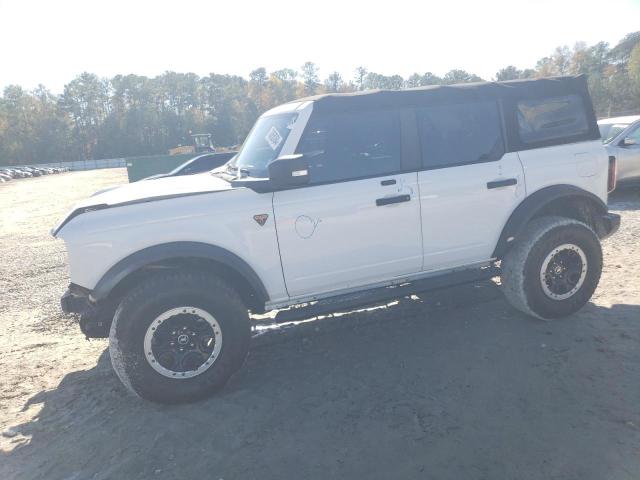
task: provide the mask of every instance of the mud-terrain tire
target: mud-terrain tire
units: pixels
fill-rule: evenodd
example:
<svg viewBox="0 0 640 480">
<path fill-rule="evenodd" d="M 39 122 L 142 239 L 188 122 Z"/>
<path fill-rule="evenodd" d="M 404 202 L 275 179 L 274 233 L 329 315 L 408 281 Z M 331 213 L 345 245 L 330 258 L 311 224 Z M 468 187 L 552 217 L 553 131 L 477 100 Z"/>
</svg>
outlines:
<svg viewBox="0 0 640 480">
<path fill-rule="evenodd" d="M 602 272 L 602 251 L 599 239 L 594 231 L 588 225 L 573 219 L 554 216 L 536 218 L 528 224 L 523 233 L 501 261 L 501 277 L 502 289 L 508 302 L 523 313 L 546 320 L 567 316 L 577 311 L 587 303 L 597 287 Z"/>
<path fill-rule="evenodd" d="M 248 352 L 250 341 L 250 326 L 248 312 L 237 293 L 217 277 L 203 273 L 175 271 L 159 274 L 144 281 L 125 296 L 117 309 L 111 326 L 109 348 L 113 367 L 123 384 L 133 393 L 147 400 L 162 403 L 185 403 L 205 398 L 222 388 L 228 380 L 242 365 Z M 195 348 L 190 350 L 194 343 L 186 344 L 187 353 L 177 351 L 182 340 L 191 341 L 189 335 L 194 335 Z M 187 335 L 181 334 L 183 328 Z"/>
</svg>

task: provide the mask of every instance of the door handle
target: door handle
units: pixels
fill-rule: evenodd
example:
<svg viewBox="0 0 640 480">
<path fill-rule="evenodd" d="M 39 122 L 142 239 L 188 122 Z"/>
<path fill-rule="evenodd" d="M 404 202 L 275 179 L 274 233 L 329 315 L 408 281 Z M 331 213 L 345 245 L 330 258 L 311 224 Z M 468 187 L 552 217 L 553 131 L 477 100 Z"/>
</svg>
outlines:
<svg viewBox="0 0 640 480">
<path fill-rule="evenodd" d="M 394 179 L 386 179 L 388 180 L 383 180 L 379 183 L 383 186 L 395 185 L 396 184 L 396 180 Z"/>
<path fill-rule="evenodd" d="M 407 202 L 411 200 L 411 196 L 407 194 L 403 194 L 405 195 L 401 195 L 392 197 L 387 197 L 376 199 L 376 204 L 377 206 L 381 206 L 398 203 L 405 202 Z"/>
<path fill-rule="evenodd" d="M 509 178 L 509 179 L 493 181 L 487 182 L 487 189 L 491 189 L 503 187 L 508 186 L 512 186 L 517 184 L 517 179 L 515 178 Z"/>
</svg>

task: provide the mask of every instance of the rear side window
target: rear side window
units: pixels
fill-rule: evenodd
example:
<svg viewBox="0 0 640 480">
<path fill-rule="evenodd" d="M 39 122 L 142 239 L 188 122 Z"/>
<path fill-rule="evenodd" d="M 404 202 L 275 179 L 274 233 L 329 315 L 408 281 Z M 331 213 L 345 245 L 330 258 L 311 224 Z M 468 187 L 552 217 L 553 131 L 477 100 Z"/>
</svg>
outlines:
<svg viewBox="0 0 640 480">
<path fill-rule="evenodd" d="M 401 170 L 401 153 L 400 120 L 398 111 L 370 111 L 366 112 L 350 113 L 313 114 L 297 148 L 297 153 L 303 153 L 308 161 L 310 168 L 310 183 L 323 183 L 390 174 Z"/>
<path fill-rule="evenodd" d="M 517 111 L 519 135 L 522 142 L 528 144 L 550 141 L 586 134 L 589 130 L 586 112 L 581 96 L 573 94 L 559 97 L 531 100 L 522 100 L 517 103 Z"/>
<path fill-rule="evenodd" d="M 435 106 L 419 109 L 417 113 L 419 131 L 423 162 L 424 168 L 441 168 L 497 160 L 501 158 L 504 153 L 504 144 L 502 135 L 501 120 L 497 103 L 489 101 L 460 104 Z"/>
</svg>

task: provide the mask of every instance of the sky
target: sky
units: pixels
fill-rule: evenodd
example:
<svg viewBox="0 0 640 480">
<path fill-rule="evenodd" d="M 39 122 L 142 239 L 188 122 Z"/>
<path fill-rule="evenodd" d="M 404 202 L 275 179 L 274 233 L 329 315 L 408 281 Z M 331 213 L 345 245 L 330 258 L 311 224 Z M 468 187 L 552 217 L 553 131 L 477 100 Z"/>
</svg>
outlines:
<svg viewBox="0 0 640 480">
<path fill-rule="evenodd" d="M 262 66 L 271 71 L 286 67 L 298 70 L 305 61 L 313 61 L 319 66 L 321 79 L 336 70 L 350 80 L 359 64 L 384 75 L 432 72 L 439 76 L 456 67 L 490 80 L 500 68 L 511 64 L 521 68 L 533 67 L 538 59 L 551 54 L 556 47 L 583 41 L 590 45 L 602 40 L 614 45 L 625 35 L 640 28 L 640 0 L 475 0 L 370 1 L 326 0 L 312 2 L 284 0 L 245 1 L 241 0 L 101 0 L 0 0 L 0 90 L 12 83 L 30 89 L 42 83 L 57 94 L 79 73 L 88 71 L 103 77 L 132 73 L 153 76 L 168 70 L 206 75 L 210 72 L 247 76 L 251 70 Z"/>
</svg>

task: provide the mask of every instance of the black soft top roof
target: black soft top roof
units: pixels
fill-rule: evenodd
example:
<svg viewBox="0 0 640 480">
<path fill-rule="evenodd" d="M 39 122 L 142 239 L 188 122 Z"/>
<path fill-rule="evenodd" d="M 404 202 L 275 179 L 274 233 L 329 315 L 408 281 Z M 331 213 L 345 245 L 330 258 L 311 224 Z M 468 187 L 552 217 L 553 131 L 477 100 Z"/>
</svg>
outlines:
<svg viewBox="0 0 640 480">
<path fill-rule="evenodd" d="M 576 94 L 588 97 L 588 88 L 585 74 L 576 76 L 565 76 L 497 82 L 484 82 L 448 85 L 438 85 L 421 87 L 402 90 L 372 90 L 350 93 L 325 94 L 307 97 L 295 101 L 314 101 L 314 111 L 327 113 L 357 111 L 391 107 L 414 106 L 444 103 L 459 103 L 482 100 L 513 100 L 529 98 L 551 97 L 572 94 Z"/>
</svg>

